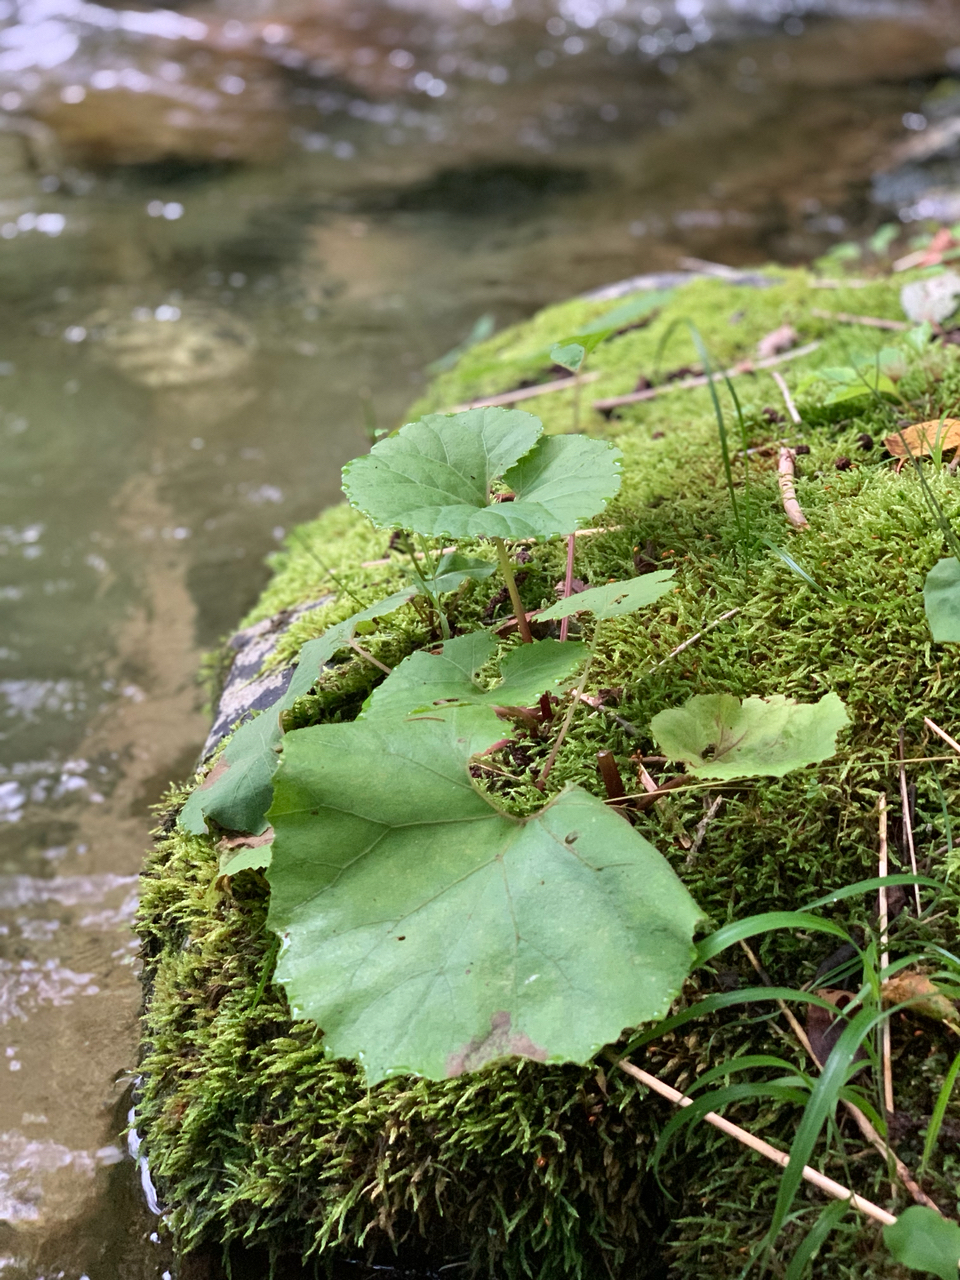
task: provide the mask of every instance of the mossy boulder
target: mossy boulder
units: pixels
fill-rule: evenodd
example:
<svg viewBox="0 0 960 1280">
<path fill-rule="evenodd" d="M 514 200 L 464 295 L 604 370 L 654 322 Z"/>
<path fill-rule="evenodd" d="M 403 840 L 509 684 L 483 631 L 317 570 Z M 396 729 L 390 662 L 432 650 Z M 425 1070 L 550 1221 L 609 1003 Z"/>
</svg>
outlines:
<svg viewBox="0 0 960 1280">
<path fill-rule="evenodd" d="M 960 796 L 960 763 L 924 726 L 925 715 L 956 734 L 957 647 L 933 644 L 923 613 L 923 577 L 943 553 L 943 538 L 914 469 L 895 470 L 881 443 L 900 415 L 913 422 L 951 412 L 960 398 L 960 349 L 937 341 L 922 349 L 872 328 L 839 325 L 816 314 L 821 308 L 900 319 L 899 280 L 829 291 L 814 288 L 806 272 L 774 269 L 765 289 L 702 280 L 678 289 L 649 323 L 609 339 L 590 357 L 593 384 L 527 401 L 550 431 L 586 430 L 614 441 L 624 454 L 624 485 L 594 534 L 578 539 L 577 575 L 595 584 L 661 566 L 676 568 L 676 589 L 650 611 L 608 623 L 590 686 L 605 705 L 578 715 L 550 776 L 551 791 L 573 781 L 602 796 L 596 752 L 612 750 L 625 778 L 637 774 L 636 756 L 657 756 L 650 719 L 696 693 L 785 694 L 807 703 L 832 690 L 844 700 L 852 722 L 834 759 L 781 778 L 688 789 L 638 817 L 638 828 L 665 854 L 714 925 L 762 911 L 793 908 L 877 872 L 877 797 L 890 797 L 894 864 L 903 856 L 897 755 L 902 727 L 920 869 L 947 885 L 922 921 L 903 915 L 899 930 L 910 946 L 955 944 L 953 821 Z M 221 879 L 215 838 L 184 834 L 174 821 L 189 788 L 172 791 L 144 880 L 140 922 L 147 996 L 137 1124 L 179 1248 L 186 1254 L 210 1245 L 261 1249 L 279 1265 L 375 1257 L 507 1277 L 736 1277 L 767 1228 L 780 1171 L 701 1124 L 668 1149 L 655 1178 L 650 1156 L 671 1110 L 602 1058 L 587 1066 L 548 1066 L 517 1059 L 445 1083 L 398 1077 L 368 1090 L 354 1063 L 327 1060 L 319 1028 L 293 1019 L 271 978 L 274 948 L 264 924 L 269 886 L 257 870 Z M 335 592 L 332 602 L 297 617 L 271 659 L 288 663 L 308 638 L 401 585 L 399 558 L 358 514 L 339 506 L 296 531 L 274 561 L 274 577 L 247 624 Z M 473 349 L 434 383 L 411 417 L 548 376 L 549 347 L 612 305 L 579 300 L 551 308 Z M 594 396 L 615 396 L 698 359 L 685 322 L 692 320 L 719 368 L 753 356 L 760 337 L 788 322 L 816 351 L 780 366 L 804 418 L 795 428 L 768 372 L 736 376 L 743 430 L 727 389 L 717 387 L 732 455 L 733 510 L 710 389 L 677 390 L 605 418 L 590 407 Z M 810 1068 L 767 1006 L 718 1013 L 650 1046 L 634 1059 L 682 1089 L 708 1068 L 745 1053 L 773 1053 Z M 956 1048 L 947 1029 L 897 1016 L 893 1032 L 898 1151 L 915 1166 L 932 1109 Z M 906 1275 L 885 1254 L 877 1228 L 848 1215 L 821 1250 L 812 1274 L 829 1278 Z M 339 663 L 288 716 L 288 727 L 353 717 L 379 675 L 360 659 Z M 909 1200 L 891 1197 L 887 1164 L 840 1128 L 816 1152 L 824 1171 L 898 1212 Z M 892 344 L 903 350 L 897 399 L 869 394 L 829 404 L 832 382 L 811 375 Z M 760 963 L 777 986 L 810 984 L 832 946 L 817 937 L 780 931 L 759 944 Z M 946 1210 L 956 1211 L 960 1109 L 952 1102 L 925 1185 Z M 785 1148 L 796 1131 L 799 1107 L 750 1098 L 728 1109 L 729 1116 Z M 525 556 L 520 589 L 529 608 L 550 600 L 563 574 L 564 547 L 550 543 Z M 409 609 L 363 641 L 388 665 L 431 640 L 425 621 Z M 543 802 L 531 779 L 550 742 L 518 741 L 506 802 L 522 813 Z M 776 475 L 778 441 L 805 446 L 795 490 L 810 527 L 798 534 L 785 519 Z M 471 584 L 457 600 L 457 623 L 467 629 L 511 612 L 488 583 Z M 730 950 L 715 978 L 701 973 L 688 992 L 757 981 L 743 953 Z M 824 1204 L 810 1191 L 777 1247 L 786 1259 Z M 960 511 L 957 480 L 927 463 L 924 480 L 951 519 Z M 876 902 L 868 896 L 841 901 L 828 914 L 849 929 L 869 925 Z"/>
</svg>

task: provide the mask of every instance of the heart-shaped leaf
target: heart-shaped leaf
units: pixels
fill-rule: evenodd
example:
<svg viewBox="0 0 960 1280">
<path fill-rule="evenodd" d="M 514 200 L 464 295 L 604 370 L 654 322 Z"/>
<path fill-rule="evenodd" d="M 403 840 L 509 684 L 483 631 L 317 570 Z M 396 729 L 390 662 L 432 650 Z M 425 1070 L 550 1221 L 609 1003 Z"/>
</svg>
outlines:
<svg viewBox="0 0 960 1280">
<path fill-rule="evenodd" d="M 296 730 L 286 735 L 270 816 L 275 830 L 269 923 L 283 941 L 277 973 L 296 1017 L 310 1017 L 322 1027 L 327 1053 L 361 1061 L 369 1083 L 411 1071 L 435 1079 L 458 1075 L 506 1055 L 523 1055 L 545 1062 L 586 1061 L 627 1026 L 662 1017 L 678 992 L 693 960 L 692 933 L 701 913 L 666 861 L 631 826 L 596 798 L 574 786 L 526 820 L 504 813 L 472 783 L 469 760 L 498 741 L 503 727 L 490 710 L 463 706 L 405 722 L 402 736 L 393 720 L 375 719 Z"/>
<path fill-rule="evenodd" d="M 932 1273 L 944 1280 L 957 1280 L 960 1257 L 960 1225 L 927 1207 L 914 1205 L 900 1214 L 895 1223 L 884 1227 L 883 1233 L 885 1245 L 896 1260 L 910 1269 Z"/>
<path fill-rule="evenodd" d="M 344 467 L 343 485 L 350 502 L 380 527 L 400 527 L 429 536 L 460 537 L 546 538 L 574 531 L 581 521 L 597 513 L 620 488 L 620 451 L 609 445 L 580 435 L 542 438 L 541 421 L 521 410 L 471 409 L 455 415 L 432 414 L 405 427 Z M 491 486 L 499 478 L 514 494 L 512 502 L 494 501 Z"/>
<path fill-rule="evenodd" d="M 367 700 L 362 716 L 407 713 L 448 701 L 488 706 L 532 706 L 543 693 L 556 692 L 574 673 L 586 657 L 586 647 L 582 644 L 549 639 L 519 646 L 508 653 L 501 662 L 501 680 L 490 689 L 477 682 L 478 671 L 493 658 L 497 645 L 487 632 L 475 632 L 446 642 L 439 656 L 420 651 L 405 658 Z"/>
<path fill-rule="evenodd" d="M 493 575 L 497 569 L 496 564 L 474 557 L 470 557 L 457 552 L 449 552 L 441 556 L 434 575 L 425 577 L 423 584 L 427 590 L 435 596 L 455 590 L 466 580 L 482 581 Z M 414 573 L 410 580 L 420 582 Z"/>
<path fill-rule="evenodd" d="M 273 776 L 282 735 L 280 715 L 311 689 L 332 657 L 352 639 L 357 624 L 365 620 L 387 616 L 420 593 L 420 586 L 411 586 L 360 611 L 343 622 L 329 628 L 323 636 L 304 645 L 286 693 L 273 704 L 254 718 L 245 722 L 235 731 L 208 777 L 190 796 L 181 811 L 178 821 L 183 829 L 199 835 L 206 831 L 208 818 L 225 830 L 261 834 L 267 826 L 265 814 L 271 802 Z"/>
<path fill-rule="evenodd" d="M 935 641 L 960 643 L 960 563 L 953 557 L 942 559 L 929 571 L 924 585 L 924 606 L 931 633 Z"/>
<path fill-rule="evenodd" d="M 578 372 L 587 353 L 583 345 L 576 342 L 571 342 L 564 344 L 557 344 L 552 347 L 549 354 L 554 363 L 569 370 L 574 374 Z"/>
<path fill-rule="evenodd" d="M 537 621 L 558 620 L 582 611 L 592 612 L 600 620 L 621 616 L 652 604 L 670 590 L 675 570 L 657 570 L 626 581 L 619 581 L 588 589 L 570 596 L 537 614 Z"/>
<path fill-rule="evenodd" d="M 692 775 L 705 778 L 728 779 L 758 776 L 780 776 L 808 764 L 819 762 L 836 753 L 836 733 L 850 722 L 843 704 L 832 691 L 813 704 L 800 704 L 781 695 L 740 700 L 729 694 L 695 695 L 681 707 L 663 711 L 652 719 L 650 728 L 666 756 L 672 761 L 682 761 Z"/>
</svg>

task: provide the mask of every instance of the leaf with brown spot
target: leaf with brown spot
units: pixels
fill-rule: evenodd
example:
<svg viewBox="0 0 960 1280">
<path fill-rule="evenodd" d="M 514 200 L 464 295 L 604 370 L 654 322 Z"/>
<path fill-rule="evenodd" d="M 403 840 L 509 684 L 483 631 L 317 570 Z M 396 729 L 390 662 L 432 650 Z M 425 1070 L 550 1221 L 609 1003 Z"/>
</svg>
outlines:
<svg viewBox="0 0 960 1280">
<path fill-rule="evenodd" d="M 954 449 L 960 444 L 960 419 L 947 418 L 927 421 L 902 428 L 900 432 L 888 435 L 883 442 L 889 453 L 896 457 L 925 456 L 932 454 L 938 445 L 942 452 Z"/>
<path fill-rule="evenodd" d="M 284 939 L 276 972 L 296 1018 L 312 1018 L 323 1030 L 326 1053 L 359 1060 L 370 1085 L 391 1075 L 418 1074 L 435 1080 L 477 1068 L 496 1057 L 522 1055 L 549 1062 L 587 1062 L 625 1028 L 662 1017 L 680 991 L 693 959 L 692 935 L 701 913 L 666 860 L 613 809 L 577 786 L 569 786 L 544 807 L 522 819 L 502 809 L 470 778 L 470 761 L 502 739 L 503 726 L 488 706 L 434 707 L 428 716 L 374 715 L 351 723 L 315 725 L 286 734 L 270 815 L 275 830 L 268 925 Z"/>
</svg>

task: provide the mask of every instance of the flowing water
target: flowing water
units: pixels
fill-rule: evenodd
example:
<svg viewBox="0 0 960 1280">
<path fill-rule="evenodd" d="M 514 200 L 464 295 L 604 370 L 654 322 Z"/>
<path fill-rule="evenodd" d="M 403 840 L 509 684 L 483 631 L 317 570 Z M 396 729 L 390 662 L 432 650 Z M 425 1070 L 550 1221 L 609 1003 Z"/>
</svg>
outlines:
<svg viewBox="0 0 960 1280">
<path fill-rule="evenodd" d="M 822 5 L 568 0 L 548 9 L 501 0 L 382 4 L 231 1 L 210 9 L 124 11 L 78 0 L 0 0 L 0 1039 L 0 1273 L 5 1280 L 159 1278 L 169 1266 L 121 1136 L 136 1049 L 137 959 L 128 928 L 150 812 L 167 779 L 189 774 L 207 726 L 195 679 L 199 659 L 253 603 L 268 574 L 263 560 L 291 526 L 337 498 L 339 466 L 365 446 L 371 427 L 395 425 L 425 377 L 424 367 L 464 338 L 483 316 L 502 327 L 561 297 L 641 272 L 673 268 L 684 254 L 737 263 L 806 259 L 887 219 L 920 215 L 871 203 L 871 178 L 896 144 L 922 129 L 925 94 L 960 61 L 960 14 L 948 3 Z"/>
</svg>

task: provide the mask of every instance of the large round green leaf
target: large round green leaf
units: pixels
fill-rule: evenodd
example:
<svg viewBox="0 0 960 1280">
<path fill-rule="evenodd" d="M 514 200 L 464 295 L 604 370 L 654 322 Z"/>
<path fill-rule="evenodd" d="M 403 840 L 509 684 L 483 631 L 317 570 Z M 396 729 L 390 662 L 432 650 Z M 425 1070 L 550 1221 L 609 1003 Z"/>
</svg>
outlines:
<svg viewBox="0 0 960 1280">
<path fill-rule="evenodd" d="M 433 414 L 407 425 L 343 468 L 343 488 L 350 501 L 379 527 L 408 529 L 427 536 L 464 537 L 546 538 L 574 531 L 582 521 L 596 514 L 620 488 L 620 451 L 606 443 L 581 436 L 543 438 L 540 420 L 522 410 L 472 409 L 455 415 Z M 514 493 L 512 502 L 493 501 L 492 484 L 500 478 Z"/>
<path fill-rule="evenodd" d="M 940 642 L 960 642 L 960 564 L 953 556 L 939 561 L 928 573 L 924 587 L 924 602 L 927 619 L 934 640 Z"/>
<path fill-rule="evenodd" d="M 885 1243 L 895 1259 L 910 1269 L 934 1274 L 944 1280 L 956 1280 L 960 1258 L 960 1226 L 953 1220 L 944 1218 L 934 1210 L 923 1206 L 915 1205 L 906 1209 L 893 1224 L 885 1227 L 883 1233 Z"/>
<path fill-rule="evenodd" d="M 626 1027 L 661 1017 L 677 994 L 693 960 L 692 933 L 701 913 L 666 861 L 616 812 L 575 786 L 525 821 L 504 813 L 471 782 L 469 760 L 502 736 L 502 726 L 487 708 L 461 707 L 406 721 L 378 719 L 311 727 L 286 734 L 269 817 L 275 829 L 268 924 L 283 940 L 277 973 L 296 1015 L 319 1023 L 329 1055 L 360 1060 L 370 1083 L 400 1072 L 439 1078 L 458 1075 L 505 1055 L 521 1055 L 548 1062 L 586 1061 Z"/>
</svg>

